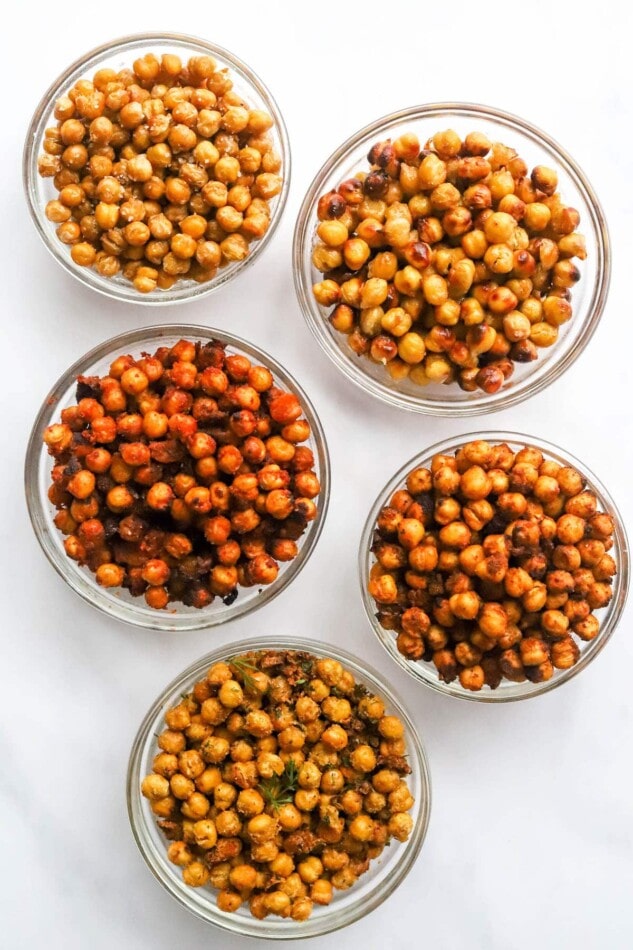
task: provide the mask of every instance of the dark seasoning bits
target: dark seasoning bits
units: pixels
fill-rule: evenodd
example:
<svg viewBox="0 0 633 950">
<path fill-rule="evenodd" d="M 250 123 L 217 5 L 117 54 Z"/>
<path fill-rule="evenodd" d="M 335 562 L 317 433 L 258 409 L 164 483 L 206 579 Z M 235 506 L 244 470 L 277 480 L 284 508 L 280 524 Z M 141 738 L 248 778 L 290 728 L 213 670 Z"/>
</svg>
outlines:
<svg viewBox="0 0 633 950">
<path fill-rule="evenodd" d="M 38 167 L 41 176 L 51 178 L 59 196 L 46 204 L 46 217 L 57 226 L 57 239 L 70 246 L 73 263 L 94 268 L 102 277 L 124 276 L 141 293 L 168 289 L 182 278 L 203 282 L 213 279 L 219 268 L 247 258 L 251 242 L 262 238 L 270 226 L 270 202 L 282 191 L 281 159 L 273 146 L 271 115 L 248 107 L 234 90 L 229 70 L 220 68 L 210 56 L 192 56 L 185 65 L 177 55 L 148 53 L 134 62 L 132 69 L 99 69 L 91 79 L 81 79 L 55 105 L 56 126 L 47 128 Z"/>
<path fill-rule="evenodd" d="M 135 597 L 143 595 L 149 606 L 160 609 L 175 601 L 201 609 L 218 597 L 231 604 L 242 587 L 269 585 L 278 577 L 279 563 L 293 560 L 298 554 L 297 542 L 318 514 L 316 503 L 320 490 L 313 453 L 304 443 L 312 434 L 298 397 L 279 388 L 267 367 L 254 365 L 244 355 L 227 353 L 222 342 L 199 343 L 184 340 L 136 359 L 126 354 L 115 359 L 107 376 L 78 377 L 77 404 L 61 411 L 61 422 L 47 427 L 43 439 L 55 460 L 48 497 L 58 510 L 54 523 L 66 535 L 64 546 L 68 556 L 95 573 L 98 584 L 108 588 L 124 587 Z"/>
<path fill-rule="evenodd" d="M 378 516 L 372 549 L 376 559 L 370 571 L 369 592 L 376 603 L 379 623 L 396 634 L 399 653 L 411 660 L 432 661 L 442 681 L 458 680 L 466 690 L 496 689 L 502 680 L 539 683 L 549 680 L 556 670 L 570 669 L 580 658 L 579 642 L 596 639 L 601 625 L 595 613 L 609 604 L 617 565 L 612 555 L 614 523 L 612 517 L 599 509 L 596 496 L 578 471 L 545 458 L 538 448 L 529 446 L 515 452 L 506 444 L 492 445 L 479 439 L 466 444 L 452 455 L 435 454 L 429 468 L 414 469 Z"/>
<path fill-rule="evenodd" d="M 290 650 L 255 651 L 215 664 L 165 716 L 166 729 L 158 737 L 152 772 L 143 779 L 140 787 L 169 842 L 168 859 L 182 869 L 183 882 L 194 887 L 209 885 L 217 890 L 218 908 L 232 913 L 245 903 L 254 917 L 262 919 L 271 914 L 300 921 L 308 919 L 315 905 L 329 905 L 336 891 L 351 888 L 392 840 L 406 842 L 414 825 L 409 811 L 415 805 L 405 777 L 410 773 L 402 721 L 386 712 L 382 699 L 369 691 L 335 659 Z"/>
<path fill-rule="evenodd" d="M 408 378 L 416 385 L 456 382 L 464 391 L 498 392 L 513 372 L 514 364 L 537 360 L 538 348 L 555 344 L 561 326 L 572 317 L 571 289 L 581 276 L 572 258 L 585 259 L 585 239 L 576 231 L 580 214 L 566 205 L 557 190 L 557 172 L 542 165 L 531 170 L 513 148 L 489 141 L 483 133 L 471 133 L 463 140 L 452 130 L 437 133 L 422 147 L 413 133 L 376 143 L 368 153 L 369 171 L 360 171 L 320 198 L 312 263 L 325 277 L 312 288 L 318 304 L 330 309 L 329 324 L 347 337 L 352 352 L 384 366 L 395 382 Z"/>
</svg>

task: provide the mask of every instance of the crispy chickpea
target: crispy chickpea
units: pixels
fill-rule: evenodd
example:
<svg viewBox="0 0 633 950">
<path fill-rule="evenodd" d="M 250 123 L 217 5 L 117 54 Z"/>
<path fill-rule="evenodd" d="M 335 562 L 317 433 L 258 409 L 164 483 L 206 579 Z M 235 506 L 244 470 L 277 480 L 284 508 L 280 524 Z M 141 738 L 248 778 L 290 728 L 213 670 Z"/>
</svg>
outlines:
<svg viewBox="0 0 633 950">
<path fill-rule="evenodd" d="M 215 807 L 219 810 L 225 810 L 231 807 L 235 802 L 237 798 L 237 793 L 235 788 L 226 782 L 221 782 L 213 789 L 213 799 Z"/>
<path fill-rule="evenodd" d="M 391 816 L 388 823 L 388 833 L 399 841 L 406 841 L 413 830 L 413 819 L 405 812 L 400 812 Z"/>
<path fill-rule="evenodd" d="M 313 883 L 310 890 L 310 899 L 315 903 L 322 905 L 326 905 L 331 902 L 333 895 L 332 885 L 328 879 L 321 878 Z"/>
<path fill-rule="evenodd" d="M 167 854 L 169 861 L 181 867 L 185 867 L 191 863 L 194 859 L 193 854 L 187 844 L 183 841 L 175 841 L 170 844 Z"/>
<path fill-rule="evenodd" d="M 223 706 L 233 709 L 239 706 L 243 701 L 244 695 L 240 684 L 236 681 L 231 679 L 223 683 L 219 690 L 218 697 Z"/>
<path fill-rule="evenodd" d="M 169 795 L 170 785 L 167 779 L 163 776 L 151 774 L 144 779 L 141 785 L 141 791 L 144 796 L 153 802 L 159 801 L 165 798 Z"/>
<path fill-rule="evenodd" d="M 197 887 L 202 887 L 209 881 L 209 872 L 205 865 L 200 861 L 193 861 L 183 868 L 183 880 L 188 886 Z"/>
<path fill-rule="evenodd" d="M 246 864 L 238 864 L 230 871 L 229 878 L 231 885 L 241 892 L 252 890 L 256 885 L 256 880 L 257 874 L 256 870 L 252 865 Z"/>
<path fill-rule="evenodd" d="M 176 754 L 184 749 L 186 742 L 185 737 L 181 732 L 168 729 L 159 736 L 158 741 L 158 747 L 170 754 Z"/>
<path fill-rule="evenodd" d="M 285 804 L 278 809 L 277 818 L 282 829 L 290 831 L 296 830 L 301 826 L 302 822 L 301 812 L 292 804 Z"/>
<path fill-rule="evenodd" d="M 246 789 L 241 791 L 237 797 L 237 803 L 236 805 L 238 812 L 248 817 L 260 814 L 264 810 L 265 804 L 264 800 L 259 792 L 254 789 Z"/>
<path fill-rule="evenodd" d="M 206 796 L 196 791 L 191 794 L 181 807 L 182 814 L 194 821 L 205 817 L 209 811 L 210 803 Z"/>
</svg>

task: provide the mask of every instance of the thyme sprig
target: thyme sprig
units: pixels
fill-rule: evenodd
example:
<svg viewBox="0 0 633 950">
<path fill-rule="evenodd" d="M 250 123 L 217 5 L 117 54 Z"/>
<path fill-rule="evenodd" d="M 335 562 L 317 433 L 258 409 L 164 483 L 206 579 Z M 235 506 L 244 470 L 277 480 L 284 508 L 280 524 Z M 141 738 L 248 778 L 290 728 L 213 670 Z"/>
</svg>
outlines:
<svg viewBox="0 0 633 950">
<path fill-rule="evenodd" d="M 283 772 L 280 776 L 276 776 L 263 780 L 258 786 L 268 806 L 272 807 L 276 812 L 283 804 L 292 804 L 294 800 L 294 794 L 296 790 L 298 777 L 298 769 L 293 759 L 289 759 L 284 768 Z"/>
<path fill-rule="evenodd" d="M 241 676 L 247 689 L 255 689 L 255 681 L 252 674 L 260 671 L 257 665 L 252 662 L 246 656 L 237 656 L 229 660 L 229 665 L 235 668 Z"/>
</svg>

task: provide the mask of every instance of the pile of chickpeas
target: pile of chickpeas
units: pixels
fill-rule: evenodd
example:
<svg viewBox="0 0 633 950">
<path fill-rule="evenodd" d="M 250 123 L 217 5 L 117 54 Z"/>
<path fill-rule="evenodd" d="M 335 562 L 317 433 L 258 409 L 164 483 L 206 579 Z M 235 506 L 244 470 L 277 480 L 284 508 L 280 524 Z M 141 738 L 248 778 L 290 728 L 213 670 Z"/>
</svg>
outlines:
<svg viewBox="0 0 633 950">
<path fill-rule="evenodd" d="M 435 134 L 423 147 L 414 133 L 376 143 L 368 153 L 369 171 L 360 171 L 320 198 L 312 263 L 325 277 L 312 288 L 318 304 L 330 309 L 329 324 L 346 337 L 354 354 L 384 365 L 394 382 L 408 379 L 418 385 L 456 382 L 465 391 L 498 392 L 513 372 L 514 364 L 536 360 L 539 348 L 555 344 L 561 326 L 572 317 L 571 289 L 581 276 L 572 258 L 586 258 L 585 240 L 577 231 L 580 214 L 560 197 L 556 171 L 541 165 L 531 170 L 513 148 L 492 141 L 477 131 L 462 138 L 451 129 Z"/>
<path fill-rule="evenodd" d="M 312 450 L 304 444 L 312 433 L 297 395 L 278 388 L 268 367 L 255 365 L 244 355 L 227 353 L 223 343 L 180 341 L 171 347 L 161 347 L 152 355 L 116 357 L 107 376 L 78 377 L 77 404 L 62 410 L 61 421 L 46 428 L 43 439 L 55 461 L 48 497 L 58 510 L 54 522 L 66 537 L 63 545 L 68 556 L 93 571 L 99 584 L 107 588 L 124 588 L 158 610 L 175 601 L 198 608 L 207 607 L 217 595 L 228 605 L 236 599 L 239 587 L 270 584 L 278 577 L 279 563 L 293 560 L 299 552 L 297 542 L 318 513 L 315 500 L 321 491 Z"/>
<path fill-rule="evenodd" d="M 404 726 L 400 719 L 387 713 L 382 699 L 366 690 L 337 660 L 289 650 L 252 652 L 217 664 L 165 716 L 166 729 L 158 737 L 152 772 L 142 780 L 141 790 L 169 841 L 168 859 L 181 868 L 184 882 L 192 887 L 210 885 L 218 890 L 217 903 L 221 911 L 234 912 L 246 903 L 258 920 L 270 914 L 306 921 L 315 905 L 329 905 L 336 890 L 350 889 L 392 840 L 406 841 L 414 824 L 409 812 L 415 802 L 404 777 L 412 771 L 407 763 Z"/>
<path fill-rule="evenodd" d="M 577 641 L 587 642 L 597 638 L 601 624 L 594 612 L 609 605 L 617 565 L 612 555 L 614 518 L 600 510 L 595 493 L 586 487 L 586 479 L 577 470 L 545 458 L 539 448 L 527 446 L 515 452 L 507 445 L 478 440 L 466 443 L 453 454 L 435 454 L 429 468 L 415 468 L 378 515 L 372 549 L 376 559 L 370 571 L 369 592 L 377 605 L 377 617 L 383 628 L 395 631 L 399 653 L 413 661 L 431 661 L 445 683 L 457 679 L 466 690 L 495 689 L 504 678 L 513 682 L 546 682 L 559 670 L 571 669 L 581 654 Z"/>
<path fill-rule="evenodd" d="M 46 217 L 57 225 L 58 240 L 70 246 L 73 263 L 94 268 L 103 277 L 124 276 L 141 293 L 168 289 L 182 278 L 203 282 L 213 279 L 220 267 L 245 259 L 251 242 L 262 238 L 270 226 L 270 201 L 282 191 L 281 159 L 273 146 L 271 115 L 261 110 L 249 108 L 235 91 L 229 73 L 208 56 L 192 56 L 185 65 L 176 54 L 147 54 L 133 62 L 133 69 L 99 69 L 91 80 L 81 79 L 55 105 L 56 126 L 46 129 L 39 165 L 40 176 L 51 178 L 60 196 L 46 204 Z"/>
</svg>

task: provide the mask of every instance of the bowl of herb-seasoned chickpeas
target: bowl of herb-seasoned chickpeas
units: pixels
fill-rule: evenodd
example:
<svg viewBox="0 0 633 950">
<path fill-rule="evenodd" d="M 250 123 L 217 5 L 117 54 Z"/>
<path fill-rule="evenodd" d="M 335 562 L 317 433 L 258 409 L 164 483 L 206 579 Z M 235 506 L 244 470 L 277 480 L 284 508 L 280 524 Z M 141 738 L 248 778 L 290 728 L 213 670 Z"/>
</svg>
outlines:
<svg viewBox="0 0 633 950">
<path fill-rule="evenodd" d="M 619 621 L 627 597 L 629 582 L 628 542 L 620 514 L 608 491 L 588 468 L 569 453 L 541 439 L 505 432 L 486 432 L 444 440 L 408 461 L 381 491 L 369 515 L 362 536 L 359 559 L 363 603 L 374 632 L 393 659 L 420 682 L 448 695 L 488 702 L 524 699 L 553 689 L 585 669 L 607 643 Z"/>
<path fill-rule="evenodd" d="M 31 121 L 24 148 L 23 173 L 28 207 L 40 236 L 56 260 L 83 283 L 111 297 L 149 304 L 166 304 L 202 296 L 236 276 L 259 256 L 277 227 L 285 204 L 290 178 L 290 152 L 283 119 L 269 91 L 253 71 L 231 53 L 203 40 L 183 35 L 154 33 L 127 37 L 101 46 L 71 65 L 45 93 Z"/>
<path fill-rule="evenodd" d="M 134 836 L 146 863 L 169 893 L 200 918 L 236 933 L 274 939 L 309 937 L 335 930 L 367 914 L 385 900 L 404 879 L 422 848 L 430 812 L 430 785 L 425 753 L 407 712 L 380 676 L 343 650 L 302 638 L 277 637 L 228 644 L 196 662 L 164 690 L 146 715 L 133 746 L 128 772 L 128 808 Z"/>
<path fill-rule="evenodd" d="M 522 119 L 488 107 L 466 104 L 434 104 L 407 109 L 376 121 L 351 137 L 324 164 L 306 194 L 294 233 L 295 286 L 306 320 L 319 344 L 348 379 L 389 404 L 425 413 L 466 415 L 496 410 L 516 403 L 549 385 L 567 369 L 589 342 L 604 308 L 610 277 L 610 249 L 604 215 L 592 187 L 572 157 L 548 135 Z"/>
</svg>

